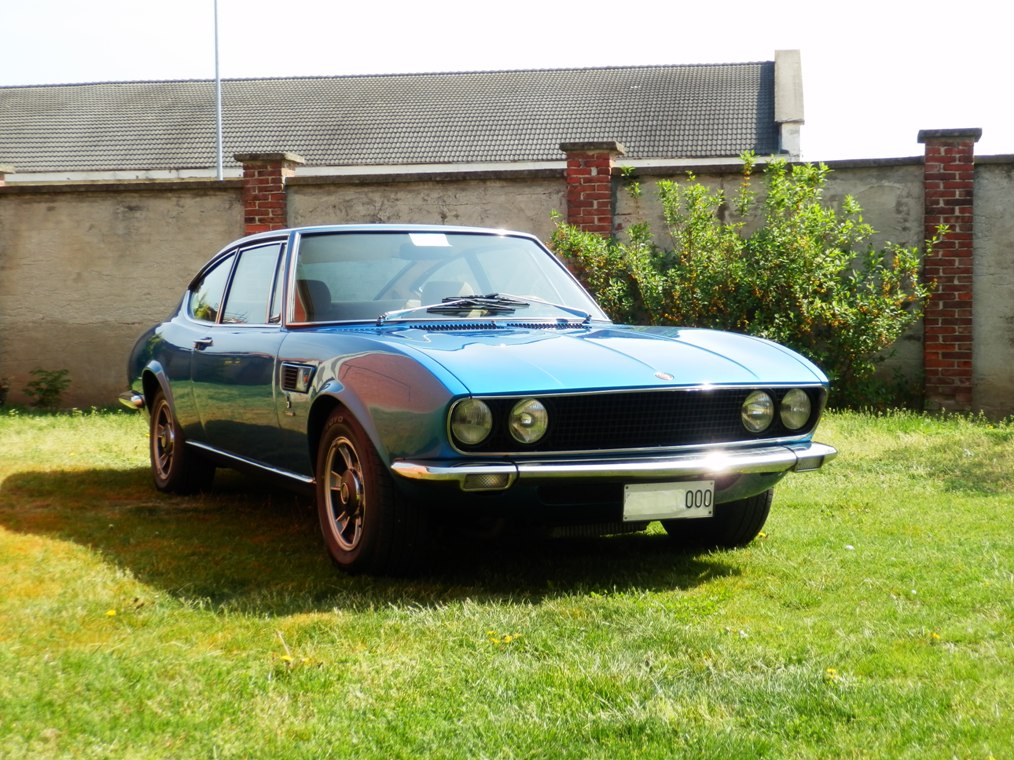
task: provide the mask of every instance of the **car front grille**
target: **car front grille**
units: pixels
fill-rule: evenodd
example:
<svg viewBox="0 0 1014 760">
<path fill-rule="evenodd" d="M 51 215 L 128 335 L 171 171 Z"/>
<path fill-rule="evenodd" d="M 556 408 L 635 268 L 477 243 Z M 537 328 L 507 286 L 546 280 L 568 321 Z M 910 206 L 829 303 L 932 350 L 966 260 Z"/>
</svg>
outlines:
<svg viewBox="0 0 1014 760">
<path fill-rule="evenodd" d="M 587 452 L 613 450 L 666 448 L 751 441 L 802 435 L 814 428 L 824 404 L 825 390 L 820 387 L 806 388 L 814 411 L 802 430 L 787 430 L 781 422 L 777 413 L 771 426 L 760 434 L 750 434 L 741 422 L 741 408 L 746 397 L 757 388 L 705 388 L 536 396 L 547 408 L 549 419 L 548 432 L 538 443 L 528 446 L 520 444 L 510 435 L 506 423 L 512 408 L 519 398 L 487 397 L 483 399 L 493 411 L 494 427 L 489 437 L 479 445 L 461 449 L 473 453 L 570 452 Z M 764 388 L 778 403 L 788 389 Z"/>
</svg>

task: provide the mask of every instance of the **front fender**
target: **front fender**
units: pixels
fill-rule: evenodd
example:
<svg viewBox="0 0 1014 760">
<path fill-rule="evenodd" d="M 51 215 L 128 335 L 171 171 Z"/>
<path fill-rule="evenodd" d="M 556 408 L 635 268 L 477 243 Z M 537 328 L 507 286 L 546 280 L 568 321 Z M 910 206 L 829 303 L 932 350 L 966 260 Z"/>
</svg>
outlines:
<svg viewBox="0 0 1014 760">
<path fill-rule="evenodd" d="M 438 457 L 449 453 L 445 440 L 446 412 L 452 395 L 448 388 L 411 357 L 397 353 L 374 352 L 345 358 L 322 381 L 311 408 L 310 426 L 318 425 L 318 434 L 328 413 L 339 403 L 362 425 L 381 458 L 390 465 L 396 459 L 408 457 Z"/>
</svg>

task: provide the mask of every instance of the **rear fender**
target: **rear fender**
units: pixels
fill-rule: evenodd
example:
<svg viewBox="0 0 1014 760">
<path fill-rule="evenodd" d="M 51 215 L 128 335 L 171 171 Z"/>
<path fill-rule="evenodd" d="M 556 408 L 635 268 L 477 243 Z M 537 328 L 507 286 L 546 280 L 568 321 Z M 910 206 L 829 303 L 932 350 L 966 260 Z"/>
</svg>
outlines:
<svg viewBox="0 0 1014 760">
<path fill-rule="evenodd" d="M 161 391 L 168 402 L 173 415 L 176 415 L 175 401 L 168 378 L 160 362 L 153 361 L 144 367 L 141 377 L 142 390 L 146 412 L 150 413 L 155 395 Z"/>
<path fill-rule="evenodd" d="M 192 402 L 185 391 L 182 395 L 175 392 L 173 384 L 164 368 L 158 361 L 153 360 L 145 366 L 141 379 L 146 412 L 150 413 L 155 395 L 161 390 L 169 405 L 173 416 L 178 422 L 183 430 L 184 435 L 188 440 L 197 441 L 203 440 L 203 431 Z"/>
</svg>

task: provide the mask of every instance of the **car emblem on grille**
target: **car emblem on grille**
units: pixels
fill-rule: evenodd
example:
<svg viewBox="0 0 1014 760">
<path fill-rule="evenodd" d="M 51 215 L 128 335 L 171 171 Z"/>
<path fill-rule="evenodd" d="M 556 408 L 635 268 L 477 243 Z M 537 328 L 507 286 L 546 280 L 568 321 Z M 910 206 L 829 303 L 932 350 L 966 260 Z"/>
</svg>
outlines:
<svg viewBox="0 0 1014 760">
<path fill-rule="evenodd" d="M 670 381 L 674 380 L 674 376 L 669 373 L 661 371 L 657 371 L 659 372 L 655 372 L 655 377 L 661 380 L 666 381 Z"/>
</svg>

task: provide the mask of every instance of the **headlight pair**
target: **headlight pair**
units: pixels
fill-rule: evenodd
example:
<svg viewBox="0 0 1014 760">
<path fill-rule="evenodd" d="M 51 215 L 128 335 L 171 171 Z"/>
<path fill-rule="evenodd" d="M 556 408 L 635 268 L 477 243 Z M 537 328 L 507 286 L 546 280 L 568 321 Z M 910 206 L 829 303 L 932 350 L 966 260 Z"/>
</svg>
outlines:
<svg viewBox="0 0 1014 760">
<path fill-rule="evenodd" d="M 773 398 L 766 391 L 754 391 L 747 396 L 742 406 L 741 417 L 744 426 L 750 433 L 761 433 L 771 425 L 775 416 L 776 404 Z M 786 428 L 793 431 L 802 428 L 810 418 L 812 409 L 810 398 L 806 392 L 798 388 L 789 390 L 782 398 L 778 408 L 781 421 Z"/>
<path fill-rule="evenodd" d="M 451 412 L 451 430 L 455 438 L 464 445 L 473 446 L 485 440 L 492 431 L 494 423 L 492 411 L 483 400 L 468 397 L 456 403 Z M 544 405 L 538 399 L 526 398 L 516 403 L 512 408 L 506 421 L 506 426 L 514 440 L 522 444 L 533 444 L 540 440 L 545 434 L 548 428 L 548 413 Z"/>
</svg>

